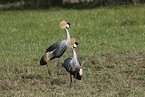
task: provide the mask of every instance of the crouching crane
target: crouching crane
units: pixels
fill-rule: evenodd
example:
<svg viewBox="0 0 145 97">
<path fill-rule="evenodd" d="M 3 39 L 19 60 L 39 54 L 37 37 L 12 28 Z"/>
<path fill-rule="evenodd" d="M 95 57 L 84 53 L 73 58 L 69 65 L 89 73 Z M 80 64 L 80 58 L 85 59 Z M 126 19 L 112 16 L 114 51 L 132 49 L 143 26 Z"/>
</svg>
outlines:
<svg viewBox="0 0 145 97">
<path fill-rule="evenodd" d="M 73 55 L 73 57 L 70 57 L 64 60 L 64 63 L 62 65 L 70 74 L 70 87 L 71 89 L 72 77 L 73 75 L 75 79 L 75 83 L 76 81 L 76 79 L 81 80 L 83 71 L 82 72 L 82 67 L 80 62 L 77 58 L 76 51 L 76 47 L 79 47 L 78 43 L 76 41 L 75 43 L 72 47 Z"/>
<path fill-rule="evenodd" d="M 59 77 L 59 67 L 60 69 L 59 63 L 59 59 L 64 53 L 69 46 L 70 43 L 71 45 L 70 33 L 69 35 L 68 29 L 70 26 L 71 28 L 70 23 L 65 23 L 67 22 L 63 21 L 60 23 L 60 26 L 61 28 L 66 30 L 66 39 L 59 42 L 52 44 L 48 49 L 47 47 L 46 52 L 42 57 L 40 61 L 40 65 L 43 66 L 43 65 L 47 65 L 48 69 L 48 72 L 51 77 L 51 72 L 50 71 L 47 63 L 48 61 L 53 59 L 58 58 L 58 64 L 57 62 L 58 68 L 58 74 L 57 74 Z"/>
</svg>

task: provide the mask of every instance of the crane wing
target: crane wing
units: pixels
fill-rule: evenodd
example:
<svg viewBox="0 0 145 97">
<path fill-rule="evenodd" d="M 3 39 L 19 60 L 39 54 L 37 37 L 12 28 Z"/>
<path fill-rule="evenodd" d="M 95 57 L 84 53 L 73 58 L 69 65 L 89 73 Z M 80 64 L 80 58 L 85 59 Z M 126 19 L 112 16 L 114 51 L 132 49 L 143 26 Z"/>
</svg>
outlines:
<svg viewBox="0 0 145 97">
<path fill-rule="evenodd" d="M 62 65 L 69 73 L 70 71 L 73 72 L 78 68 L 82 68 L 81 64 L 79 60 L 78 59 L 77 64 L 74 64 L 72 60 L 72 57 L 68 57 L 70 58 L 65 59 L 63 64 Z"/>
<path fill-rule="evenodd" d="M 55 43 L 50 46 L 50 47 L 46 49 L 46 52 L 48 52 L 52 51 L 58 47 L 61 43 L 61 41 L 56 43 Z"/>
<path fill-rule="evenodd" d="M 77 60 L 80 66 L 81 66 L 81 64 L 79 60 Z"/>
<path fill-rule="evenodd" d="M 71 64 L 72 65 L 71 63 L 72 57 L 68 57 L 70 58 L 65 59 L 63 64 L 62 65 L 69 73 L 72 68 Z"/>
<path fill-rule="evenodd" d="M 52 53 L 52 57 L 53 56 L 50 60 L 51 60 L 55 58 L 57 58 L 61 57 L 66 50 L 67 48 L 67 44 L 66 46 L 65 40 L 52 44 L 47 50 L 46 48 L 46 53 L 49 52 L 55 51 Z"/>
</svg>

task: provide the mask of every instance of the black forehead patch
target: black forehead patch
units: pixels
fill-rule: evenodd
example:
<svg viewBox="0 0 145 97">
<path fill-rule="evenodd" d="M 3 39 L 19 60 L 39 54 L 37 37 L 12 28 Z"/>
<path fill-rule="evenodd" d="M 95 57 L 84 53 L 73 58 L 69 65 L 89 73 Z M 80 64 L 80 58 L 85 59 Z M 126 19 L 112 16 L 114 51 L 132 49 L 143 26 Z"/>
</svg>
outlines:
<svg viewBox="0 0 145 97">
<path fill-rule="evenodd" d="M 70 27 L 70 23 L 66 23 L 69 25 Z"/>
<path fill-rule="evenodd" d="M 78 45 L 78 42 L 75 42 L 76 45 Z"/>
</svg>

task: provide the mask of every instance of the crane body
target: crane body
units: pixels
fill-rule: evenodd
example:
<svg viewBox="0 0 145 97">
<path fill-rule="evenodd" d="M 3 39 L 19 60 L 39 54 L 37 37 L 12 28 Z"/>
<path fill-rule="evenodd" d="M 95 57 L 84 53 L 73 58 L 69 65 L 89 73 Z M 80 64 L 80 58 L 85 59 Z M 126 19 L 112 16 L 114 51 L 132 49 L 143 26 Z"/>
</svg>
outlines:
<svg viewBox="0 0 145 97">
<path fill-rule="evenodd" d="M 60 22 L 60 25 L 62 25 L 61 27 L 63 26 L 63 30 L 64 28 L 66 32 L 66 39 L 53 44 L 49 47 L 47 48 L 45 53 L 40 60 L 40 64 L 41 66 L 46 65 L 47 65 L 48 68 L 48 66 L 47 62 L 50 60 L 57 58 L 58 58 L 58 77 L 59 75 L 59 59 L 64 53 L 69 46 L 69 45 L 72 41 L 71 42 L 69 31 L 68 33 L 68 29 L 70 26 L 71 28 L 70 23 L 68 23 L 66 24 L 63 20 L 63 23 L 61 24 Z M 51 77 L 51 74 L 49 68 L 48 69 L 49 74 Z"/>
<path fill-rule="evenodd" d="M 73 54 L 73 57 L 70 57 L 64 60 L 64 63 L 62 65 L 67 71 L 68 72 L 70 73 L 70 88 L 71 86 L 72 80 L 72 76 L 74 76 L 76 82 L 76 79 L 81 80 L 82 76 L 82 67 L 80 62 L 77 58 L 76 51 L 75 52 L 75 47 L 78 47 L 78 43 L 77 43 L 73 45 L 75 46 L 72 47 Z"/>
</svg>

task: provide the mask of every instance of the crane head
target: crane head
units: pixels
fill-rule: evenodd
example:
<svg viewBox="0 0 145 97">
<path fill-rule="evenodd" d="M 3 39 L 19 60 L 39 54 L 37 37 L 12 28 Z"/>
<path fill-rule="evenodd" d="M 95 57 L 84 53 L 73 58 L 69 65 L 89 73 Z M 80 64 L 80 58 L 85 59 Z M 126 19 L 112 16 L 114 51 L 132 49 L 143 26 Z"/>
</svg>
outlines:
<svg viewBox="0 0 145 97">
<path fill-rule="evenodd" d="M 63 20 L 63 21 L 60 22 L 60 25 L 61 29 L 66 29 L 64 28 L 68 29 L 69 27 L 73 27 L 69 24 L 71 23 L 65 23 L 67 22 Z"/>
<path fill-rule="evenodd" d="M 66 28 L 67 30 L 69 27 L 73 27 L 69 24 L 71 23 L 67 23 Z"/>
<path fill-rule="evenodd" d="M 78 42 L 74 42 L 76 43 L 73 45 L 73 48 L 79 47 Z"/>
<path fill-rule="evenodd" d="M 74 51 L 76 51 L 76 47 L 79 47 L 78 42 L 75 42 L 75 44 L 73 46 Z"/>
</svg>

